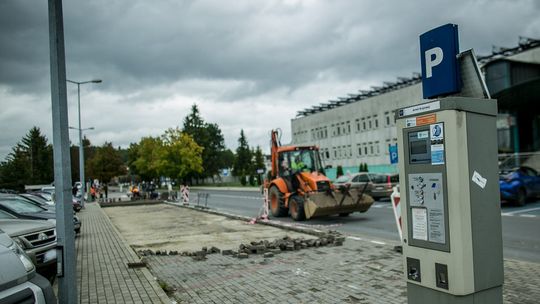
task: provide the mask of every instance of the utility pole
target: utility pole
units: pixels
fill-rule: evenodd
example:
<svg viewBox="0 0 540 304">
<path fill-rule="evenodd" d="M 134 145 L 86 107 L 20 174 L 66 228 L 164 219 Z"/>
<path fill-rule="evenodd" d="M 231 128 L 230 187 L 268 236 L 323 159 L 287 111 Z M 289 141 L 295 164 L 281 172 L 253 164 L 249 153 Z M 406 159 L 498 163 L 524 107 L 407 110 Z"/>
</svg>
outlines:
<svg viewBox="0 0 540 304">
<path fill-rule="evenodd" d="M 69 143 L 66 86 L 65 53 L 64 45 L 62 0 L 48 0 L 50 56 L 53 135 L 54 167 L 54 175 L 56 202 L 57 259 L 58 293 L 59 303 L 77 303 L 77 287 L 76 264 L 72 204 L 70 156 Z"/>
</svg>

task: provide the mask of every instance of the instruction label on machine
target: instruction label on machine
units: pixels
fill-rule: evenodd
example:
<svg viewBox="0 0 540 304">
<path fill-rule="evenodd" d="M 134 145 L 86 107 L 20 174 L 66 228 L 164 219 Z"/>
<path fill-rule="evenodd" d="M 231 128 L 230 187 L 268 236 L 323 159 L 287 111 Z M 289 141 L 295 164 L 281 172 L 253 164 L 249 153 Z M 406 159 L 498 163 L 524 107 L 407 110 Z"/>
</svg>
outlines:
<svg viewBox="0 0 540 304">
<path fill-rule="evenodd" d="M 421 174 L 408 174 L 409 194 L 409 202 L 411 209 L 411 220 L 412 238 L 425 241 L 442 244 L 446 243 L 445 219 L 443 179 L 442 173 L 425 173 Z"/>
<path fill-rule="evenodd" d="M 435 124 L 431 124 L 429 133 L 430 135 L 431 150 L 430 148 L 431 156 L 431 165 L 441 165 L 445 163 L 444 152 L 444 123 L 437 123 Z"/>
</svg>

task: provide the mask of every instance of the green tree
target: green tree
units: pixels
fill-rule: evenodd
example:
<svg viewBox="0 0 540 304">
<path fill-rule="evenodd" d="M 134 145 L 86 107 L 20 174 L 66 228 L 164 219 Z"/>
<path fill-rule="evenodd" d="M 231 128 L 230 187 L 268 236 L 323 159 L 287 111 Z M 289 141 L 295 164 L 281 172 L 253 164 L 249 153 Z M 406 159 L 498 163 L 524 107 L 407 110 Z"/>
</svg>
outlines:
<svg viewBox="0 0 540 304">
<path fill-rule="evenodd" d="M 162 149 L 160 153 L 160 159 L 158 169 L 160 175 L 182 180 L 191 174 L 200 174 L 203 170 L 202 161 L 203 148 L 199 146 L 191 136 L 177 128 L 175 129 L 168 129 L 162 137 Z"/>
<path fill-rule="evenodd" d="M 161 156 L 163 144 L 161 138 L 153 137 L 143 137 L 137 146 L 137 157 L 133 163 L 131 164 L 130 169 L 133 167 L 134 171 L 139 175 L 145 180 L 151 180 L 155 178 L 159 177 L 159 169 L 161 165 Z"/>
<path fill-rule="evenodd" d="M 198 145 L 203 148 L 202 157 L 204 171 L 193 177 L 213 177 L 219 173 L 219 169 L 223 168 L 221 154 L 225 149 L 224 138 L 218 124 L 206 123 L 201 116 L 198 108 L 196 104 L 194 104 L 189 115 L 184 120 L 183 131 L 192 137 Z"/>
<path fill-rule="evenodd" d="M 250 149 L 246 138 L 243 130 L 241 130 L 239 139 L 238 140 L 238 146 L 236 150 L 236 157 L 233 168 L 233 175 L 237 176 L 244 177 L 245 180 L 245 176 L 250 173 L 250 169 L 252 168 L 252 157 Z"/>
<path fill-rule="evenodd" d="M 0 166 L 0 183 L 2 187 L 23 190 L 25 184 L 46 184 L 50 183 L 54 180 L 52 147 L 47 142 L 47 138 L 43 135 L 38 127 L 34 127 L 12 148 L 12 152 L 8 155 L 6 159 Z"/>
<path fill-rule="evenodd" d="M 47 138 L 42 134 L 39 128 L 34 126 L 25 137 L 22 138 L 20 145 L 22 150 L 28 155 L 29 167 L 29 175 L 27 183 L 32 184 L 39 184 L 50 183 L 54 180 L 52 148 L 47 142 Z"/>
<path fill-rule="evenodd" d="M 11 189 L 22 191 L 27 181 L 28 175 L 28 165 L 27 156 L 25 152 L 18 146 L 13 147 L 13 151 L 7 156 L 6 161 L 4 161 L 0 167 L 0 185 L 2 188 Z"/>
<path fill-rule="evenodd" d="M 124 163 L 118 150 L 115 149 L 110 142 L 105 142 L 104 145 L 96 149 L 92 156 L 88 161 L 88 177 L 96 178 L 103 182 L 108 183 L 113 177 L 121 175 L 126 173 L 126 167 Z"/>
<path fill-rule="evenodd" d="M 264 158 L 264 156 L 262 150 L 259 145 L 253 152 L 254 157 L 253 158 L 253 165 L 252 174 L 257 176 L 257 184 L 261 186 L 262 180 L 262 173 L 258 173 L 257 170 L 261 169 L 265 169 Z"/>
<path fill-rule="evenodd" d="M 221 168 L 231 168 L 234 166 L 235 156 L 234 151 L 233 153 L 230 149 L 226 149 L 226 150 L 221 151 L 219 155 L 220 159 L 219 164 L 220 162 Z"/>
</svg>

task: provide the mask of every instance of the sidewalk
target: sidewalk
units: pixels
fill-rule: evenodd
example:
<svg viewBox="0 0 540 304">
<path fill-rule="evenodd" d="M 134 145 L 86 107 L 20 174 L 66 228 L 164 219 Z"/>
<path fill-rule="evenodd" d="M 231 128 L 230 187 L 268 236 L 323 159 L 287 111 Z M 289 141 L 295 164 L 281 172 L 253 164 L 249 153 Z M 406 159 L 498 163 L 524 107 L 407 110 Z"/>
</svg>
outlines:
<svg viewBox="0 0 540 304">
<path fill-rule="evenodd" d="M 171 301 L 160 287 L 146 268 L 140 268 L 128 269 L 127 262 L 140 262 L 138 257 L 122 238 L 108 218 L 103 212 L 97 203 L 87 203 L 86 208 L 77 214 L 83 222 L 81 233 L 76 239 L 77 265 L 77 276 L 79 303 L 171 303 Z"/>
<path fill-rule="evenodd" d="M 138 207 L 120 207 L 115 216 L 112 208 L 106 212 L 134 246 L 143 246 L 131 234 L 141 237 L 148 233 L 146 243 L 154 251 L 161 250 L 161 254 L 146 256 L 151 272 L 174 292 L 169 295 L 179 303 L 406 303 L 406 288 L 402 273 L 402 256 L 392 250 L 394 246 L 356 237 L 349 237 L 341 247 L 312 247 L 296 251 L 286 251 L 269 258 L 256 254 L 250 254 L 248 258 L 241 259 L 229 255 L 211 254 L 202 260 L 176 254 L 168 255 L 163 252 L 172 250 L 180 252 L 191 248 L 182 243 L 182 238 L 193 233 L 186 230 L 187 225 L 200 234 L 191 239 L 201 247 L 217 243 L 204 243 L 204 238 L 212 236 L 231 242 L 231 248 L 239 245 L 225 234 L 239 234 L 236 230 L 219 225 L 219 220 L 209 218 L 209 213 L 169 205 L 161 207 L 154 206 Z M 505 283 L 503 290 L 504 303 L 527 304 L 538 303 L 540 296 L 540 264 L 505 259 L 504 263 Z M 156 227 L 166 227 L 179 236 L 167 236 L 167 244 L 147 231 L 156 231 Z M 137 231 L 123 227 L 119 220 L 137 223 Z M 160 218 L 160 221 L 140 220 L 132 215 L 143 214 L 150 218 Z M 217 232 L 208 231 L 211 225 L 218 225 Z M 238 221 L 243 227 L 251 227 L 244 221 Z M 223 244 L 217 244 L 220 249 L 229 248 Z M 257 225 L 250 229 L 266 227 Z M 174 247 L 167 247 L 173 242 Z M 229 218 L 227 221 L 237 221 Z"/>
<path fill-rule="evenodd" d="M 128 269 L 127 262 L 140 262 L 139 258 L 120 234 L 104 211 L 95 203 L 89 203 L 79 215 L 83 222 L 81 235 L 76 240 L 77 252 L 79 303 L 172 303 L 153 277 L 160 279 L 174 293 L 170 296 L 180 303 L 406 303 L 406 289 L 402 274 L 402 256 L 392 250 L 393 246 L 380 244 L 354 237 L 348 238 L 343 246 L 310 248 L 280 253 L 273 257 L 265 258 L 261 255 L 250 255 L 246 260 L 218 254 L 208 255 L 206 260 L 197 261 L 190 257 L 178 255 L 151 255 L 146 257 L 150 271 L 146 268 Z M 505 264 L 505 284 L 503 289 L 504 303 L 520 304 L 537 303 L 540 295 L 540 264 L 506 259 Z M 165 205 L 170 209 L 164 210 L 179 225 L 188 225 L 203 232 L 211 225 L 217 225 L 216 221 L 207 219 L 208 213 Z M 161 222 L 150 221 L 149 224 L 170 226 L 164 217 L 160 215 Z M 138 235 L 148 230 L 141 224 L 138 231 L 130 231 Z M 185 213 L 189 211 L 191 216 L 177 216 L 172 213 Z M 177 227 L 173 230 L 183 235 L 187 232 Z M 122 212 L 122 219 L 129 218 L 128 213 Z M 127 211 L 134 207 L 119 207 Z M 174 250 L 184 250 L 181 245 Z M 149 237 L 156 236 L 150 232 Z"/>
</svg>

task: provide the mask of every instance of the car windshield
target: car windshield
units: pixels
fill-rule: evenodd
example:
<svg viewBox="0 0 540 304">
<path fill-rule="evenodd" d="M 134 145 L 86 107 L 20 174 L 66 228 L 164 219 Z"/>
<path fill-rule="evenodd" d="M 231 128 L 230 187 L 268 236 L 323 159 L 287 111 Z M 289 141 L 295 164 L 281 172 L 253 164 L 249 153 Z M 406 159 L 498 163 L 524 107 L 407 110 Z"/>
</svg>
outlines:
<svg viewBox="0 0 540 304">
<path fill-rule="evenodd" d="M 15 217 L 8 213 L 2 210 L 0 210 L 0 219 L 14 219 Z"/>
<path fill-rule="evenodd" d="M 35 195 L 29 194 L 20 194 L 23 196 L 28 199 L 41 204 L 47 204 L 47 201 L 43 198 Z"/>
<path fill-rule="evenodd" d="M 18 213 L 28 213 L 41 212 L 47 209 L 38 206 L 22 198 L 14 197 L 8 197 L 6 198 L 1 198 L 0 201 L 0 205 L 1 205 L 14 211 Z"/>
<path fill-rule="evenodd" d="M 387 175 L 379 174 L 371 174 L 370 177 L 373 183 L 387 183 L 388 181 L 388 177 Z"/>
<path fill-rule="evenodd" d="M 350 180 L 350 176 L 341 176 L 335 181 L 338 183 L 344 183 L 349 181 Z"/>
</svg>

